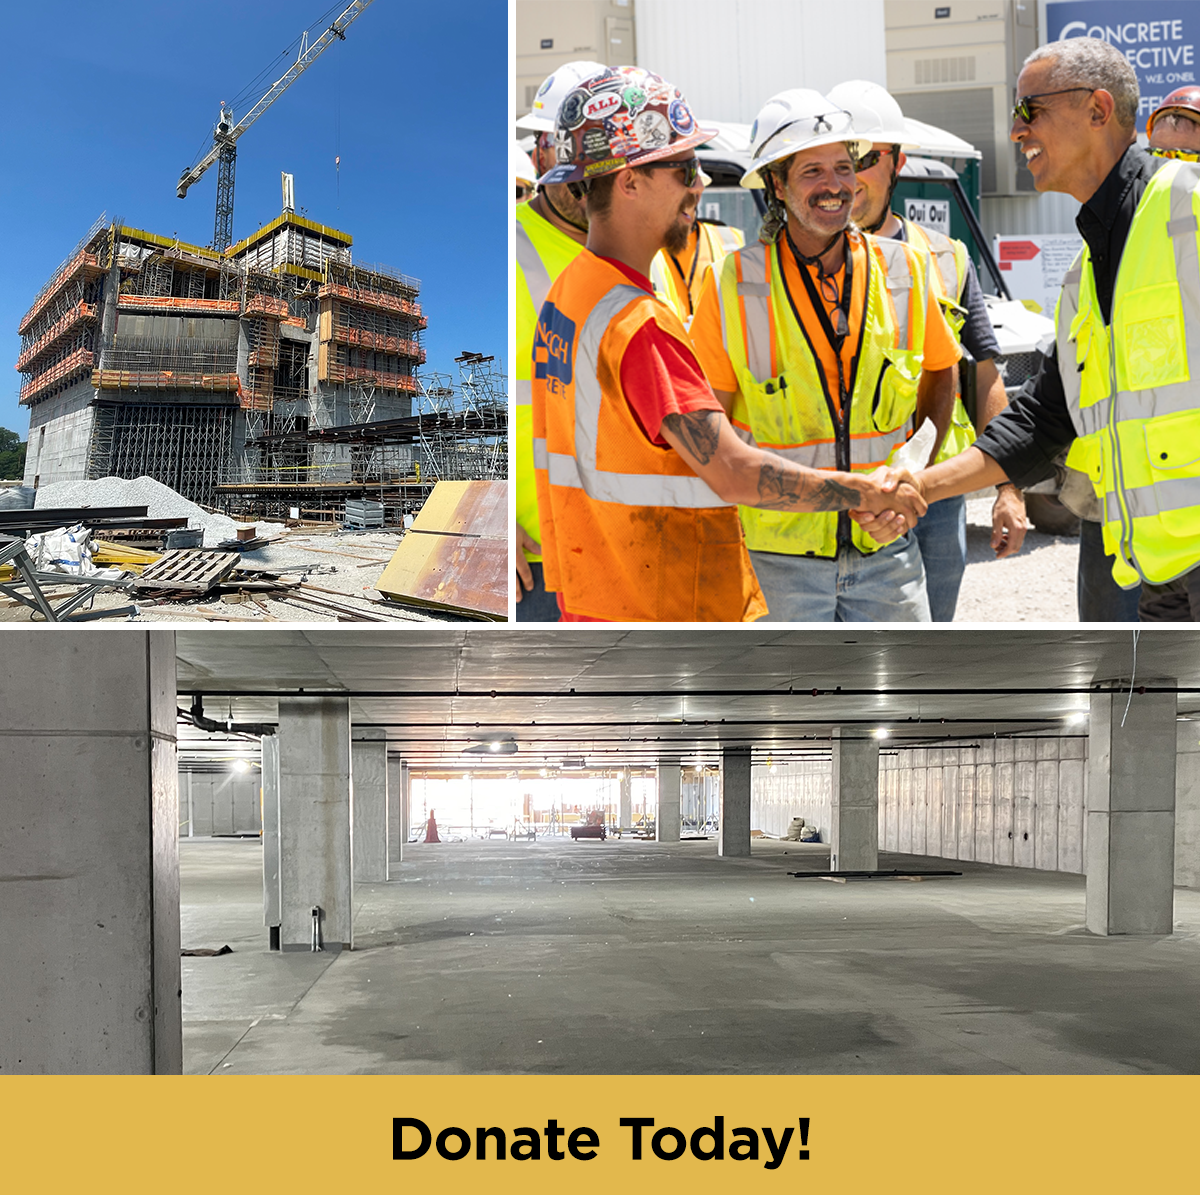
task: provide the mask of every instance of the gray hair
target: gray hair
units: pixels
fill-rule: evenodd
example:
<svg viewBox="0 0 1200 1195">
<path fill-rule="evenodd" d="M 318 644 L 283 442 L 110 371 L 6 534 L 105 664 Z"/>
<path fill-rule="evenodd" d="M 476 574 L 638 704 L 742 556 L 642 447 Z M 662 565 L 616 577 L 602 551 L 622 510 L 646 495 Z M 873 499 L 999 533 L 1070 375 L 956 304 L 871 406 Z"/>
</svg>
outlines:
<svg viewBox="0 0 1200 1195">
<path fill-rule="evenodd" d="M 1057 90 L 1075 86 L 1107 90 L 1115 101 L 1114 115 L 1121 128 L 1131 130 L 1135 127 L 1140 95 L 1136 73 L 1124 55 L 1105 40 L 1088 37 L 1075 37 L 1046 44 L 1033 51 L 1025 60 L 1025 67 L 1037 61 L 1049 60 L 1052 64 L 1047 83 L 1048 89 Z"/>
</svg>

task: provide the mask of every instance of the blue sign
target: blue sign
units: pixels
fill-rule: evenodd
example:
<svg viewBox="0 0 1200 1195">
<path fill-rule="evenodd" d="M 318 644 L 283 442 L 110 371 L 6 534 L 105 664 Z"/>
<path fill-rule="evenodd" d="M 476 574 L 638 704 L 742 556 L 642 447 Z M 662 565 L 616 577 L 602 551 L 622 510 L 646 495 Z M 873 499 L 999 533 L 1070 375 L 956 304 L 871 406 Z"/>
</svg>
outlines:
<svg viewBox="0 0 1200 1195">
<path fill-rule="evenodd" d="M 1200 39 L 1200 5 L 1193 0 L 1143 0 L 1135 5 L 1124 0 L 1062 0 L 1046 4 L 1049 42 L 1083 36 L 1105 40 L 1125 55 L 1136 72 L 1141 96 L 1137 124 L 1138 132 L 1145 132 L 1146 118 L 1176 88 L 1197 82 L 1200 71 L 1196 58 L 1196 47 Z"/>
</svg>

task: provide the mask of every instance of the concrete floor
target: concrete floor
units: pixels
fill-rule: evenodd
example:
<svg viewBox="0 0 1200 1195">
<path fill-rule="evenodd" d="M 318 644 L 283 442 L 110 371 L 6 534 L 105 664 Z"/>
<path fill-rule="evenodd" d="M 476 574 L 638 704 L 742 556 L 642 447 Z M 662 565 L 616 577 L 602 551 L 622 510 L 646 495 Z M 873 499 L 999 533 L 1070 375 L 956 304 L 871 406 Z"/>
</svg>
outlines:
<svg viewBox="0 0 1200 1195">
<path fill-rule="evenodd" d="M 233 947 L 231 956 L 182 959 L 185 1069 L 189 1073 L 1200 1073 L 1200 890 L 1176 890 L 1176 934 L 1169 938 L 1097 938 L 1084 932 L 1084 879 L 1079 876 L 885 854 L 879 866 L 961 869 L 962 878 L 839 884 L 787 877 L 788 870 L 827 870 L 827 848 L 756 839 L 750 860 L 719 860 L 714 840 L 665 846 L 637 841 L 507 843 L 500 840 L 412 847 L 392 882 L 356 888 L 356 950 L 341 954 L 269 953 L 261 919 L 261 850 L 258 840 L 182 840 L 182 934 L 184 947 Z"/>
</svg>

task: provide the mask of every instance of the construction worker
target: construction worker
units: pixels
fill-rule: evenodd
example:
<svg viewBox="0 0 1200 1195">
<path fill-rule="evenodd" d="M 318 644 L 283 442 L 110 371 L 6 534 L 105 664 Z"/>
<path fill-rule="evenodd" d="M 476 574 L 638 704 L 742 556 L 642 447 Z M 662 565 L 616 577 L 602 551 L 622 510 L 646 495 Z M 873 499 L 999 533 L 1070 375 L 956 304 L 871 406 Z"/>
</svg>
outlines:
<svg viewBox="0 0 1200 1195">
<path fill-rule="evenodd" d="M 674 308 L 687 329 L 690 324 L 709 268 L 723 260 L 726 255 L 744 246 L 745 238 L 741 230 L 698 217 L 690 230 L 688 242 L 679 253 L 660 252 L 653 261 L 650 275 L 657 296 Z M 711 179 L 701 169 L 700 180 L 704 187 L 711 185 Z"/>
<path fill-rule="evenodd" d="M 853 132 L 851 117 L 816 91 L 795 88 L 768 99 L 752 129 L 753 157 L 742 186 L 766 186 L 768 209 L 757 244 L 729 256 L 707 281 L 690 333 L 705 371 L 743 441 L 818 469 L 873 470 L 906 440 L 912 420 L 934 422 L 936 451 L 949 426 L 954 398 L 954 368 L 961 354 L 930 281 L 931 259 L 903 242 L 869 237 L 851 227 L 855 156 L 870 147 Z M 910 533 L 892 542 L 875 527 L 869 535 L 844 513 L 787 513 L 744 508 L 741 513 L 751 557 L 774 621 L 928 621 L 930 617 L 920 553 Z"/>
<path fill-rule="evenodd" d="M 528 203 L 518 206 L 516 214 L 516 330 L 514 436 L 515 451 L 516 555 L 517 576 L 514 585 L 517 621 L 558 622 L 559 612 L 556 600 L 545 592 L 538 527 L 537 493 L 533 469 L 530 388 L 532 351 L 537 315 L 553 280 L 583 250 L 587 234 L 587 218 L 582 204 L 564 184 L 545 186 Z M 541 84 L 529 114 L 517 121 L 517 127 L 537 134 L 532 157 L 537 174 L 544 174 L 555 165 L 554 122 L 560 102 L 581 80 L 604 70 L 603 64 L 577 60 L 560 67 Z"/>
<path fill-rule="evenodd" d="M 856 134 L 873 142 L 870 151 L 856 165 L 857 186 L 852 218 L 863 231 L 905 242 L 933 257 L 931 277 L 948 322 L 976 363 L 977 418 L 980 429 L 1007 404 L 1006 389 L 994 360 L 1001 354 L 974 267 L 965 245 L 939 232 L 926 229 L 892 211 L 892 199 L 907 150 L 919 147 L 911 138 L 900 106 L 885 88 L 874 82 L 857 80 L 840 83 L 828 93 L 830 102 L 851 113 Z M 924 567 L 932 621 L 952 622 L 967 558 L 965 497 L 957 496 L 932 504 L 915 531 Z M 1001 485 L 993 508 L 992 549 L 1001 557 L 1019 551 L 1026 532 L 1023 495 L 1013 484 Z M 952 422 L 937 459 L 949 459 L 975 440 L 975 431 L 959 396 L 955 401 Z"/>
<path fill-rule="evenodd" d="M 1086 243 L 1066 276 L 1056 313 L 1056 342 L 1035 382 L 995 418 L 970 449 L 918 475 L 925 495 L 933 500 L 1008 478 L 1029 485 L 1049 475 L 1056 452 L 1070 444 L 1067 463 L 1089 477 L 1101 509 L 1103 541 L 1116 582 L 1124 588 L 1142 587 L 1138 618 L 1147 621 L 1196 621 L 1200 614 L 1200 279 L 1195 205 L 1200 202 L 1200 166 L 1151 156 L 1136 145 L 1137 77 L 1124 55 L 1103 40 L 1081 37 L 1048 44 L 1029 55 L 1020 74 L 1010 136 L 1018 144 L 1039 191 L 1065 191 L 1083 204 L 1076 221 Z"/>
<path fill-rule="evenodd" d="M 515 199 L 518 206 L 532 199 L 536 190 L 536 180 L 538 172 L 531 159 L 515 140 L 512 144 L 511 164 L 515 183 Z"/>
<path fill-rule="evenodd" d="M 1196 162 L 1200 156 L 1200 87 L 1191 85 L 1177 89 L 1168 95 L 1149 117 L 1147 127 L 1150 154 Z"/>
<path fill-rule="evenodd" d="M 745 444 L 735 435 L 695 358 L 678 315 L 655 297 L 648 274 L 657 251 L 679 252 L 686 244 L 700 196 L 699 161 L 692 151 L 713 135 L 698 126 L 681 92 L 654 73 L 622 66 L 587 79 L 564 99 L 558 114 L 558 166 L 539 179 L 539 187 L 568 183 L 585 195 L 589 219 L 588 247 L 556 279 L 539 316 L 534 348 L 533 393 L 534 447 L 546 587 L 558 593 L 564 620 L 749 621 L 765 613 L 733 502 L 779 510 L 883 510 L 890 533 L 899 534 L 923 512 L 903 484 L 890 492 L 873 476 L 807 469 Z"/>
</svg>

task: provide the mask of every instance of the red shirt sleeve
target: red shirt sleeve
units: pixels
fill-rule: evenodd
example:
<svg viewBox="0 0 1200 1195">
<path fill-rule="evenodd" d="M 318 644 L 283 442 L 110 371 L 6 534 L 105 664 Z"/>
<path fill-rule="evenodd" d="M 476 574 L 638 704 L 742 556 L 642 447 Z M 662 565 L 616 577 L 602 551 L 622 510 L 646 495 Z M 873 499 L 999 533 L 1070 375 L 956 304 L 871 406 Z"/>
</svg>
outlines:
<svg viewBox="0 0 1200 1195">
<path fill-rule="evenodd" d="M 667 446 L 667 441 L 658 433 L 663 420 L 669 414 L 722 409 L 693 351 L 677 338 L 665 332 L 653 321 L 649 321 L 630 339 L 620 367 L 621 384 L 632 412 L 647 439 L 659 446 Z"/>
</svg>

